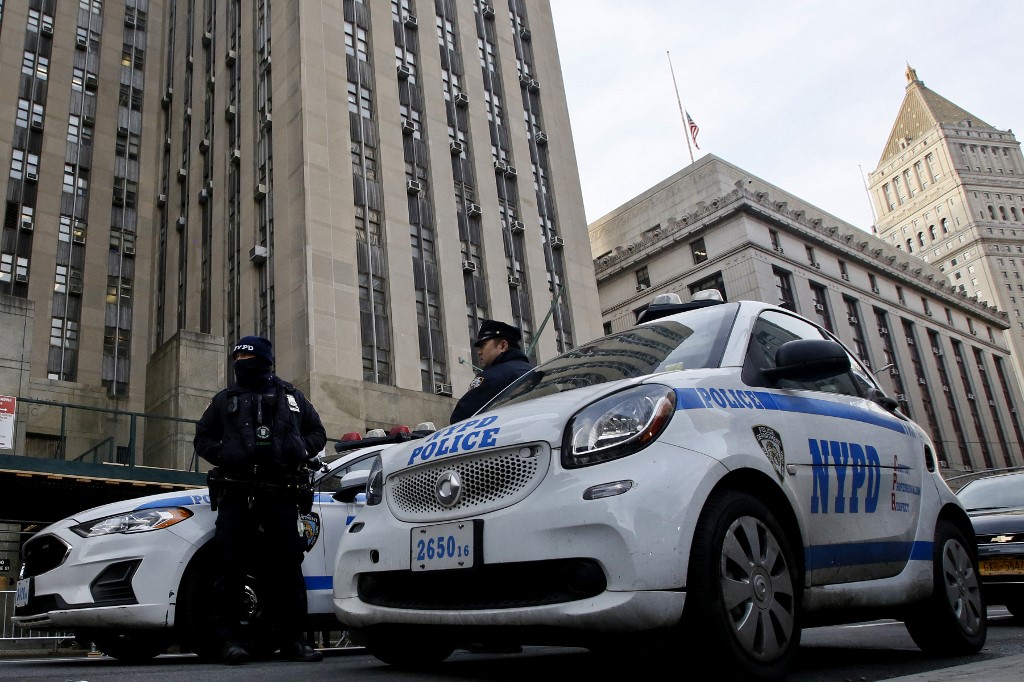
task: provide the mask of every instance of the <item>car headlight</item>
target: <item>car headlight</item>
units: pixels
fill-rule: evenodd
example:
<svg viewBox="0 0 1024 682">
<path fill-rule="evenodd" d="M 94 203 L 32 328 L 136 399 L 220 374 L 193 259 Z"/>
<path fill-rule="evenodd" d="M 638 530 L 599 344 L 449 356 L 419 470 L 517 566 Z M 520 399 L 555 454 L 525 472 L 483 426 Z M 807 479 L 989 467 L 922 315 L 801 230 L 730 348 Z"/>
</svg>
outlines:
<svg viewBox="0 0 1024 682">
<path fill-rule="evenodd" d="M 145 532 L 166 528 L 181 522 L 193 516 L 193 512 L 188 509 L 180 507 L 141 509 L 110 516 L 73 526 L 70 530 L 83 537 L 94 537 L 118 533 L 127 534 Z"/>
<path fill-rule="evenodd" d="M 369 506 L 380 504 L 383 499 L 383 478 L 382 460 L 378 455 L 374 460 L 369 472 L 367 480 L 365 504 Z"/>
<path fill-rule="evenodd" d="M 676 396 L 672 389 L 662 385 L 641 385 L 606 397 L 584 408 L 569 420 L 564 437 L 561 457 L 563 466 L 567 468 L 577 468 L 620 458 L 637 452 L 655 440 L 668 424 L 676 409 Z"/>
</svg>

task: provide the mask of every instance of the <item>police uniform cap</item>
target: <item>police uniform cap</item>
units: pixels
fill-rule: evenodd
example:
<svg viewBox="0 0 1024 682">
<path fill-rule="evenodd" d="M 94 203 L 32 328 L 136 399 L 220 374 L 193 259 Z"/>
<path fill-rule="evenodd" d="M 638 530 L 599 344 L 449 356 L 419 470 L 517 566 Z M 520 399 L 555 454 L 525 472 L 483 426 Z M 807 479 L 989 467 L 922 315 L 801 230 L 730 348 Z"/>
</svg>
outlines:
<svg viewBox="0 0 1024 682">
<path fill-rule="evenodd" d="M 231 353 L 232 357 L 242 352 L 251 354 L 273 363 L 274 359 L 271 342 L 266 338 L 259 336 L 246 336 L 239 339 L 232 349 Z"/>
<path fill-rule="evenodd" d="M 521 331 L 517 328 L 501 321 L 484 319 L 481 323 L 480 329 L 475 342 L 474 346 L 479 348 L 486 341 L 492 339 L 503 339 L 515 345 L 519 344 L 522 336 Z"/>
</svg>

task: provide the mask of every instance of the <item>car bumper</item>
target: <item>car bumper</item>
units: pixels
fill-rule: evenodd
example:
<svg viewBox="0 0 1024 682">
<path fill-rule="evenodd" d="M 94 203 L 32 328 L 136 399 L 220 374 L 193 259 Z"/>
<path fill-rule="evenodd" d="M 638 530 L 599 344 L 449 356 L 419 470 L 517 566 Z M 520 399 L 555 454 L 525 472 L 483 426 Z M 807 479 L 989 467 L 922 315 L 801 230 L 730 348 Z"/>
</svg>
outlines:
<svg viewBox="0 0 1024 682">
<path fill-rule="evenodd" d="M 183 567 L 192 551 L 192 544 L 167 530 L 129 536 L 117 535 L 95 538 L 83 538 L 58 525 L 48 531 L 68 546 L 67 557 L 59 566 L 32 577 L 28 603 L 16 609 L 12 622 L 15 626 L 27 629 L 56 629 L 96 627 L 159 628 L 173 626 L 173 610 Z"/>
<path fill-rule="evenodd" d="M 672 625 L 681 618 L 690 539 L 702 501 L 725 472 L 720 463 L 693 451 L 660 442 L 632 456 L 586 468 L 566 470 L 552 461 L 543 479 L 530 494 L 512 505 L 461 518 L 483 524 L 479 539 L 482 561 L 472 568 L 431 571 L 412 571 L 412 528 L 432 524 L 397 520 L 386 503 L 364 508 L 355 527 L 341 542 L 334 584 L 334 609 L 340 620 L 353 628 L 382 623 L 402 624 L 555 626 L 598 631 L 644 630 Z M 583 499 L 592 487 L 627 480 L 632 484 L 625 493 L 598 499 Z M 601 573 L 574 596 L 572 572 L 589 570 Z M 568 575 L 565 582 L 523 587 L 560 570 Z M 404 602 L 394 594 L 416 595 Z M 458 518 L 435 519 L 439 524 Z"/>
</svg>

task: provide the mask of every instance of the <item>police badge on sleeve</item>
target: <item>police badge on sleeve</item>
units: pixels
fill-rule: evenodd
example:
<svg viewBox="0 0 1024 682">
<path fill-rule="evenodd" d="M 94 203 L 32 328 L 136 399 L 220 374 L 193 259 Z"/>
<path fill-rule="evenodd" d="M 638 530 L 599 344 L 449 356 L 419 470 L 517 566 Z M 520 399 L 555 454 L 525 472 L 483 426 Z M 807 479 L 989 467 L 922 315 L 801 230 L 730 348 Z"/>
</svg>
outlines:
<svg viewBox="0 0 1024 682">
<path fill-rule="evenodd" d="M 785 463 L 785 455 L 781 435 L 773 429 L 764 425 L 757 425 L 753 427 L 753 434 L 756 440 L 764 452 L 780 480 L 782 480 Z"/>
<path fill-rule="evenodd" d="M 477 375 L 470 384 L 469 387 L 470 390 L 474 389 L 478 387 L 483 383 L 484 379 L 483 375 Z"/>
</svg>

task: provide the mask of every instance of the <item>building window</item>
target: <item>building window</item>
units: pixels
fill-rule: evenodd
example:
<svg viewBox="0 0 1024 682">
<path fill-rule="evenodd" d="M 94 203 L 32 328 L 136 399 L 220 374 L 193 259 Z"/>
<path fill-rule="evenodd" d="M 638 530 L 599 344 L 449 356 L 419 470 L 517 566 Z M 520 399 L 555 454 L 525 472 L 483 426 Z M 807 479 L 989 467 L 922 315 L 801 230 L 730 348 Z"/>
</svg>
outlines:
<svg viewBox="0 0 1024 682">
<path fill-rule="evenodd" d="M 796 313 L 795 298 L 793 290 L 791 274 L 778 268 L 773 268 L 773 273 L 778 296 L 778 305 L 779 305 Z"/>
<path fill-rule="evenodd" d="M 690 243 L 691 252 L 694 264 L 699 264 L 708 260 L 708 257 L 703 237 Z"/>
<path fill-rule="evenodd" d="M 637 290 L 642 290 L 641 288 L 645 289 L 650 287 L 651 283 L 647 266 L 643 266 L 635 271 Z"/>
</svg>

